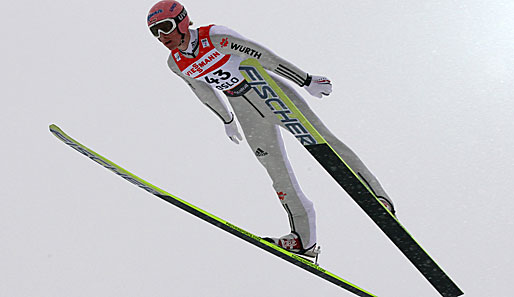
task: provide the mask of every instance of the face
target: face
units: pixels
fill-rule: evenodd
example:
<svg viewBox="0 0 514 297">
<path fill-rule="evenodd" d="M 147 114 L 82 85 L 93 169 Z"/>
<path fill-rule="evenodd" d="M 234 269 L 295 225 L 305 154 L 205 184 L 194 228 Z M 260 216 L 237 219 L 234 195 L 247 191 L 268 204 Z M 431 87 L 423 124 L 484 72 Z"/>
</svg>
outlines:
<svg viewBox="0 0 514 297">
<path fill-rule="evenodd" d="M 174 30 L 174 31 L 168 34 L 162 34 L 162 32 L 159 38 L 158 38 L 160 42 L 164 44 L 169 50 L 173 50 L 177 48 L 181 45 L 181 34 L 177 31 L 179 30 Z"/>
</svg>

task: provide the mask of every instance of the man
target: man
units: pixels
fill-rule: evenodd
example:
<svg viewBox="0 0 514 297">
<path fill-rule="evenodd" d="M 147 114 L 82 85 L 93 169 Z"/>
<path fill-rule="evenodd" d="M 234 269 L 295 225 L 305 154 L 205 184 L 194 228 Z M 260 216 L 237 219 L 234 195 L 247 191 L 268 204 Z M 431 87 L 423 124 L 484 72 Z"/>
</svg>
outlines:
<svg viewBox="0 0 514 297">
<path fill-rule="evenodd" d="M 223 26 L 212 25 L 189 30 L 191 23 L 186 10 L 178 1 L 166 0 L 157 3 L 152 7 L 148 15 L 147 22 L 151 32 L 165 46 L 171 51 L 168 61 L 169 68 L 187 83 L 199 99 L 223 121 L 227 136 L 237 144 L 243 140 L 236 123 L 239 122 L 250 147 L 273 181 L 273 186 L 289 218 L 291 233 L 278 238 L 265 238 L 276 245 L 295 253 L 311 257 L 316 257 L 316 230 L 315 211 L 312 203 L 303 193 L 295 177 L 287 156 L 279 129 L 285 126 L 249 85 L 239 70 L 240 63 L 249 58 L 257 59 L 296 106 L 315 128 L 350 166 L 368 185 L 384 205 L 394 214 L 393 204 L 377 180 L 354 153 L 328 130 L 303 99 L 284 79 L 284 78 L 302 87 L 312 95 L 319 98 L 330 95 L 332 88 L 331 82 L 325 77 L 308 74 L 263 46 L 246 38 L 232 30 Z M 235 114 L 230 111 L 216 90 L 224 92 Z"/>
</svg>

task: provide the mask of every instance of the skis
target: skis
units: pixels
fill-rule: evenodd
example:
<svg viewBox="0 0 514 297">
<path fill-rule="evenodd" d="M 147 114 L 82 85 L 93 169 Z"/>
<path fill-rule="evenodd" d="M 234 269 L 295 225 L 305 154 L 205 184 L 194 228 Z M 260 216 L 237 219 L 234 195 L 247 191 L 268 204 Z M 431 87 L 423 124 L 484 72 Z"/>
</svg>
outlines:
<svg viewBox="0 0 514 297">
<path fill-rule="evenodd" d="M 50 125 L 50 130 L 56 137 L 71 147 L 124 179 L 158 197 L 215 226 L 260 248 L 311 273 L 361 297 L 377 297 L 372 294 L 307 260 L 266 241 L 259 237 L 232 224 L 209 213 L 177 197 L 172 195 L 134 175 L 126 170 L 81 144 L 63 132 L 60 128 L 55 125 Z"/>
<path fill-rule="evenodd" d="M 422 274 L 443 297 L 456 297 L 464 294 L 456 285 L 389 211 L 380 203 L 372 190 L 363 179 L 359 177 L 316 130 L 294 104 L 266 72 L 256 59 L 247 59 L 240 65 L 240 70 L 246 80 L 260 96 L 281 121 L 293 124 L 291 130 L 298 140 L 367 214 Z"/>
</svg>

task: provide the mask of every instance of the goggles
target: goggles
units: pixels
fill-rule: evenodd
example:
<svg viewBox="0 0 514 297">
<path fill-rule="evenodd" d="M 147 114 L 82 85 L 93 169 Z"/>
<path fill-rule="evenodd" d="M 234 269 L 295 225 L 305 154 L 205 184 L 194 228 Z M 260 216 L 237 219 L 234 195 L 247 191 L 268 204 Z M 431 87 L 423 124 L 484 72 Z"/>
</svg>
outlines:
<svg viewBox="0 0 514 297">
<path fill-rule="evenodd" d="M 185 9 L 183 8 L 181 12 L 176 17 L 172 18 L 168 18 L 158 21 L 153 24 L 149 26 L 149 28 L 151 32 L 155 37 L 160 38 L 161 34 L 168 34 L 172 32 L 177 28 L 178 24 L 182 21 L 187 17 L 187 13 Z"/>
</svg>

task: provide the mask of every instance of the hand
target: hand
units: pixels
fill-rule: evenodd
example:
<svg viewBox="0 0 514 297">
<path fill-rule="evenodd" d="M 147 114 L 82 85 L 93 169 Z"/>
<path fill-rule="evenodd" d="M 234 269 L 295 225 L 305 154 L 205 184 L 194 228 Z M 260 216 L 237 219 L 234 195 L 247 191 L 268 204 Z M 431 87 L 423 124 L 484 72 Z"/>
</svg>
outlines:
<svg viewBox="0 0 514 297">
<path fill-rule="evenodd" d="M 321 99 L 323 95 L 328 96 L 332 91 L 332 86 L 331 82 L 327 77 L 319 76 L 311 76 L 311 79 L 308 85 L 304 86 L 304 87 L 311 95 L 316 97 Z"/>
<path fill-rule="evenodd" d="M 225 131 L 230 140 L 237 144 L 239 144 L 239 141 L 242 141 L 242 137 L 240 133 L 236 122 L 234 118 L 234 115 L 232 115 L 232 119 L 230 122 L 226 123 L 225 124 Z"/>
</svg>

